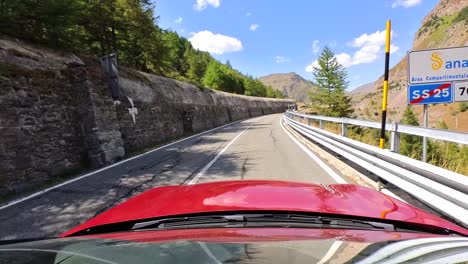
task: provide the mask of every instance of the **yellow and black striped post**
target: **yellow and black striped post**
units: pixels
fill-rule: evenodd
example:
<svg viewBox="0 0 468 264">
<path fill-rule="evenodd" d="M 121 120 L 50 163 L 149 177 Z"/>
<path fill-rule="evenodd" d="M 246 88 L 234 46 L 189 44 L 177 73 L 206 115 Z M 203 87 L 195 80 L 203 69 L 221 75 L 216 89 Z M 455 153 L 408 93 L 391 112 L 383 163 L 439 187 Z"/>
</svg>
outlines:
<svg viewBox="0 0 468 264">
<path fill-rule="evenodd" d="M 384 78 L 383 89 L 382 112 L 382 123 L 380 137 L 380 148 L 383 149 L 385 144 L 385 130 L 386 122 L 387 108 L 388 86 L 389 69 L 390 51 L 391 26 L 391 22 L 392 21 L 388 20 L 386 26 L 386 37 L 385 60 L 385 67 Z"/>
</svg>

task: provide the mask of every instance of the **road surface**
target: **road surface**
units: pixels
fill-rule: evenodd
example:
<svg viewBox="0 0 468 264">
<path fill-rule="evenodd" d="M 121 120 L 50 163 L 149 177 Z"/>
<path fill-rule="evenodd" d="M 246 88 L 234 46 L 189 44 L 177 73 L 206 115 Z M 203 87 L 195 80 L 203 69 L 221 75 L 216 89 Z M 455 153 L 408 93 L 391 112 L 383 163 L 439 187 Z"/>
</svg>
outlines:
<svg viewBox="0 0 468 264">
<path fill-rule="evenodd" d="M 0 205 L 0 240 L 46 237 L 54 237 L 133 196 L 151 188 L 162 185 L 189 184 L 223 180 L 238 180 L 263 179 L 297 181 L 328 184 L 337 182 L 329 174 L 297 145 L 280 125 L 282 114 L 276 114 L 242 121 L 162 147 L 149 153 L 96 172 L 70 183 L 65 184 L 48 192 L 7 207 Z M 328 249 L 328 245 L 324 245 L 324 250 Z"/>
</svg>

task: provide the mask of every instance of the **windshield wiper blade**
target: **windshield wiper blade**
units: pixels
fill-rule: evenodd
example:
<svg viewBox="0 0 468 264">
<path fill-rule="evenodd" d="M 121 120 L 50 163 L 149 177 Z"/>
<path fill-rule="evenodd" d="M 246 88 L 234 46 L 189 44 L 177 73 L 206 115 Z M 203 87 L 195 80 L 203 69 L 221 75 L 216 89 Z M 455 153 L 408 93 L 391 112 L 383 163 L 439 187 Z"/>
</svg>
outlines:
<svg viewBox="0 0 468 264">
<path fill-rule="evenodd" d="M 200 216 L 192 216 L 169 218 L 137 223 L 133 224 L 132 230 L 165 229 L 195 228 L 220 227 L 245 227 L 258 226 L 267 227 L 271 226 L 278 227 L 303 227 L 326 228 L 364 229 L 371 230 L 395 231 L 395 228 L 393 224 L 384 223 L 372 221 L 343 218 L 304 215 L 296 214 L 269 214 L 244 214 L 222 215 Z"/>
</svg>

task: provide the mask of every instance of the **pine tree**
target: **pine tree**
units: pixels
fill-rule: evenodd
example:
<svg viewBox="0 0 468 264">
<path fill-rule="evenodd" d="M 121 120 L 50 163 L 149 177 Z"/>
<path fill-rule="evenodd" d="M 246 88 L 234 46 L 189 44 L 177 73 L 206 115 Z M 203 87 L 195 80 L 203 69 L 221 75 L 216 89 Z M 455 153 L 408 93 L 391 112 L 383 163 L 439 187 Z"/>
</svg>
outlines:
<svg viewBox="0 0 468 264">
<path fill-rule="evenodd" d="M 328 116 L 347 117 L 353 112 L 351 105 L 351 98 L 345 95 L 345 91 L 348 85 L 347 74 L 345 69 L 337 60 L 333 52 L 329 47 L 325 47 L 320 55 L 318 59 L 318 66 L 314 68 L 313 74 L 318 88 L 309 94 L 312 106 L 319 114 Z"/>
<path fill-rule="evenodd" d="M 402 134 L 400 141 L 400 153 L 409 157 L 419 159 L 422 153 L 422 138 L 418 136 L 410 135 L 406 134 Z M 418 119 L 413 111 L 412 106 L 407 106 L 403 114 L 403 116 L 400 122 L 407 125 L 419 126 Z"/>
</svg>

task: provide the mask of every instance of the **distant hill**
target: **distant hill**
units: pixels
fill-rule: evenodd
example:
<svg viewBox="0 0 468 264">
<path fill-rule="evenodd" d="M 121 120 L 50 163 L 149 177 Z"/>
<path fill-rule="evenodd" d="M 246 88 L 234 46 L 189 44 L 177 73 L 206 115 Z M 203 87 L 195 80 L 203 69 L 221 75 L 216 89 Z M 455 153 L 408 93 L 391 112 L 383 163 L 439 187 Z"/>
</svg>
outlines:
<svg viewBox="0 0 468 264">
<path fill-rule="evenodd" d="M 352 98 L 352 102 L 353 104 L 357 104 L 359 102 L 368 94 L 374 91 L 374 84 L 372 83 L 368 83 L 363 85 L 362 85 L 352 90 L 347 92 L 346 94 Z"/>
<path fill-rule="evenodd" d="M 468 0 L 441 0 L 435 7 L 423 20 L 419 29 L 415 34 L 412 50 L 419 50 L 435 48 L 456 47 L 468 45 Z M 390 70 L 389 79 L 388 116 L 389 121 L 399 121 L 407 104 L 407 58 L 405 57 Z M 381 76 L 377 81 L 372 84 L 372 90 L 368 87 L 361 87 L 350 93 L 355 110 L 358 118 L 380 120 L 383 80 Z M 459 108 L 460 103 L 453 103 L 449 104 L 443 104 L 431 105 L 429 109 L 429 127 L 435 127 L 438 122 L 443 120 L 448 125 L 449 129 L 464 131 L 468 131 L 468 111 L 460 113 Z M 421 124 L 423 119 L 422 110 L 423 106 L 415 106 L 414 109 L 418 116 Z"/>
<path fill-rule="evenodd" d="M 291 72 L 292 73 L 285 73 L 273 74 L 258 78 L 262 83 L 268 86 L 272 86 L 273 89 L 281 91 L 287 98 L 293 99 L 299 102 L 309 103 L 308 92 L 312 90 L 315 86 L 312 82 L 305 79 L 299 75 L 295 73 Z"/>
</svg>

